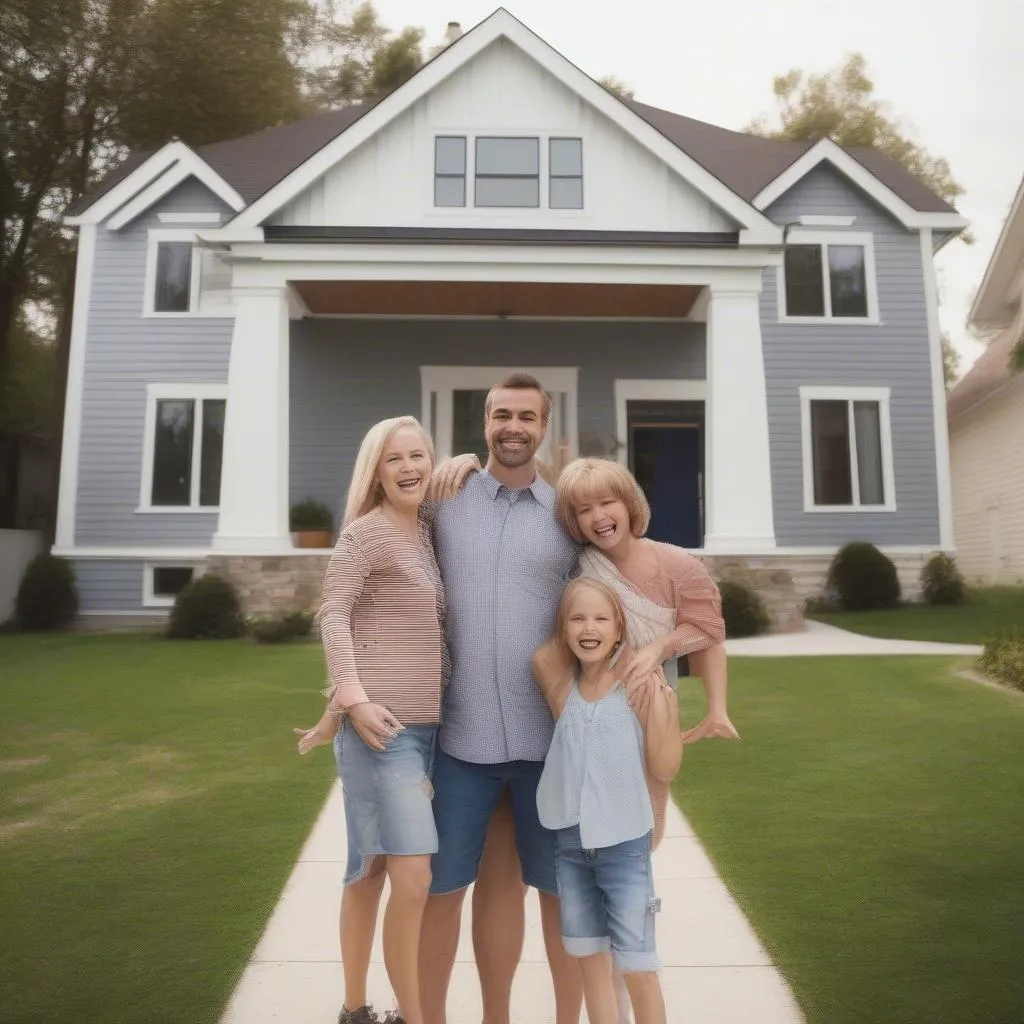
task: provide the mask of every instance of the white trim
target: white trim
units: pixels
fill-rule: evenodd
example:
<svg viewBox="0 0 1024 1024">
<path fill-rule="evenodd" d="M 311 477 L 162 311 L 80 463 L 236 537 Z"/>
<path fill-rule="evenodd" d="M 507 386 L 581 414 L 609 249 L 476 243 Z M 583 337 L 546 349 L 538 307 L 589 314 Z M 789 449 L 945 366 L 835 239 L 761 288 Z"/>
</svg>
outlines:
<svg viewBox="0 0 1024 1024">
<path fill-rule="evenodd" d="M 957 213 L 951 212 L 930 213 L 917 211 L 833 141 L 827 138 L 819 141 L 760 191 L 753 201 L 754 208 L 764 211 L 825 160 L 831 164 L 909 229 L 929 227 L 945 230 L 962 230 L 968 226 L 968 220 Z"/>
<path fill-rule="evenodd" d="M 187 382 L 178 384 L 160 383 L 147 384 L 143 446 L 142 465 L 137 513 L 193 514 L 198 513 L 207 513 L 215 515 L 219 512 L 219 506 L 202 506 L 198 505 L 201 472 L 202 418 L 202 401 L 207 400 L 228 400 L 228 384 Z M 157 404 L 159 400 L 191 400 L 197 402 L 196 411 L 193 420 L 193 448 L 191 465 L 190 502 L 189 506 L 156 506 L 151 503 Z"/>
<path fill-rule="evenodd" d="M 890 409 L 891 391 L 890 387 L 824 386 L 801 386 L 799 390 L 801 414 L 801 432 L 804 512 L 811 513 L 890 512 L 896 511 L 893 452 Z M 824 506 L 815 504 L 810 405 L 812 401 L 845 401 L 848 405 L 852 493 L 853 501 L 852 505 Z M 857 401 L 877 402 L 879 406 L 879 422 L 883 477 L 884 503 L 880 505 L 860 504 L 858 468 L 852 404 Z"/>
<path fill-rule="evenodd" d="M 194 578 L 198 567 L 192 562 L 147 562 L 143 564 L 143 607 L 156 608 L 169 608 L 174 606 L 176 596 L 157 595 L 154 591 L 154 569 L 159 568 L 182 568 L 191 570 Z"/>
<path fill-rule="evenodd" d="M 142 316 L 146 318 L 169 319 L 199 318 L 206 319 L 231 319 L 235 312 L 229 307 L 201 309 L 201 300 L 203 247 L 199 244 L 196 231 L 188 228 L 161 228 L 148 228 Z M 192 245 L 191 254 L 189 292 L 189 309 L 185 311 L 158 311 L 154 310 L 159 244 L 168 242 L 188 242 Z M 213 295 L 220 294 L 215 291 L 206 294 Z"/>
<path fill-rule="evenodd" d="M 169 610 L 148 610 L 141 608 L 128 610 L 86 610 L 79 613 L 81 618 L 97 617 L 120 618 L 152 618 L 156 620 L 168 618 Z"/>
<path fill-rule="evenodd" d="M 1024 179 L 1022 179 L 1003 224 L 999 236 L 968 314 L 968 322 L 978 326 L 1000 323 L 1002 318 L 982 317 L 981 308 L 992 298 L 1001 303 L 999 296 L 988 296 L 996 272 L 1002 263 L 1004 250 L 1009 244 L 1009 240 L 1018 218 L 1024 216 Z"/>
<path fill-rule="evenodd" d="M 235 189 L 184 143 L 176 140 L 166 144 L 79 215 L 64 218 L 64 224 L 71 226 L 99 223 L 143 192 L 170 168 L 178 163 L 186 172 L 185 176 L 194 176 L 226 203 L 233 211 L 238 212 L 245 206 L 245 202 Z"/>
<path fill-rule="evenodd" d="M 939 303 L 934 263 L 932 230 L 923 228 L 920 233 L 920 247 L 924 285 L 930 361 L 939 523 L 941 549 L 945 551 L 953 550 L 955 543 L 948 419 L 941 332 L 938 313 Z"/>
<path fill-rule="evenodd" d="M 255 227 L 311 185 L 337 163 L 502 36 L 537 62 L 540 66 L 654 154 L 744 228 L 766 238 L 780 239 L 782 229 L 744 200 L 615 97 L 581 71 L 502 7 L 424 66 L 413 78 L 389 95 L 237 216 L 233 223 L 240 227 Z"/>
<path fill-rule="evenodd" d="M 195 212 L 161 212 L 156 215 L 160 223 L 171 224 L 194 224 L 219 225 L 223 219 L 223 215 L 218 212 Z"/>
<path fill-rule="evenodd" d="M 778 322 L 790 324 L 841 326 L 872 326 L 880 324 L 880 316 L 873 234 L 869 232 L 829 231 L 793 228 L 787 238 L 787 243 L 794 245 L 818 245 L 822 247 L 822 286 L 825 314 L 821 316 L 786 316 L 785 259 L 776 274 Z M 864 257 L 867 315 L 863 317 L 837 317 L 832 315 L 831 302 L 830 271 L 826 248 L 831 245 L 858 246 L 864 248 Z"/>
<path fill-rule="evenodd" d="M 179 185 L 192 176 L 192 169 L 180 162 L 168 169 L 159 177 L 126 204 L 109 219 L 106 226 L 113 231 L 118 231 L 135 219 Z"/>
<path fill-rule="evenodd" d="M 524 372 L 534 376 L 549 393 L 566 395 L 565 405 L 562 410 L 568 430 L 569 456 L 574 458 L 578 450 L 578 422 L 577 399 L 578 367 L 534 367 L 530 368 L 490 366 L 421 366 L 421 423 L 434 440 L 438 461 L 452 456 L 452 395 L 455 390 L 488 390 L 501 378 L 513 372 Z M 545 439 L 538 452 L 540 458 L 550 461 L 553 447 L 561 439 L 553 437 L 553 422 L 549 422 Z M 432 396 L 436 396 L 437 423 L 432 422 Z M 559 409 L 552 407 L 552 421 L 559 413 Z"/>
<path fill-rule="evenodd" d="M 851 227 L 856 220 L 855 216 L 804 215 L 803 215 L 799 216 L 799 223 L 804 226 L 811 227 Z"/>
<path fill-rule="evenodd" d="M 64 409 L 55 542 L 59 547 L 73 547 L 75 536 L 78 477 L 82 428 L 82 413 L 88 327 L 95 259 L 97 229 L 95 225 L 85 224 L 79 230 L 68 367 Z"/>
<path fill-rule="evenodd" d="M 617 461 L 628 469 L 628 401 L 705 401 L 707 396 L 707 380 L 665 379 L 628 379 L 616 378 L 613 387 L 616 416 Z"/>
</svg>

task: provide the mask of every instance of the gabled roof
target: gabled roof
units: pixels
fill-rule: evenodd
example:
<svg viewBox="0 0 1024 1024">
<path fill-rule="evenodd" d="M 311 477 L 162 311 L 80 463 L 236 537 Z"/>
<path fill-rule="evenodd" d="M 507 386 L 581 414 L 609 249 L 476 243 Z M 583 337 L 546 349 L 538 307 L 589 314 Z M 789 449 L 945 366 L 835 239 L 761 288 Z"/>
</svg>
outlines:
<svg viewBox="0 0 1024 1024">
<path fill-rule="evenodd" d="M 434 77 L 439 80 L 486 44 L 488 32 L 509 35 L 536 55 L 549 56 L 554 69 L 564 77 L 579 77 L 575 84 L 590 93 L 590 98 L 627 127 L 633 125 L 650 126 L 682 155 L 683 164 L 709 176 L 750 207 L 784 173 L 822 144 L 767 139 L 714 126 L 632 100 L 621 101 L 602 89 L 502 8 L 428 63 L 405 85 L 376 103 L 356 105 L 262 131 L 237 139 L 199 147 L 194 151 L 251 206 L 274 190 L 283 191 L 286 178 L 319 155 L 322 162 L 364 116 L 379 107 L 378 119 L 391 116 L 406 103 L 403 92 L 417 82 L 418 90 L 431 88 Z M 869 149 L 841 150 L 829 142 L 841 160 L 849 158 L 875 178 L 900 205 L 923 214 L 957 215 L 955 210 L 887 156 Z M 134 154 L 90 194 L 67 211 L 70 216 L 81 215 L 154 154 Z"/>
<path fill-rule="evenodd" d="M 1022 300 L 1020 290 L 1024 273 L 1024 180 L 1022 180 L 1005 221 L 969 314 L 970 321 L 979 326 L 1000 326 L 1006 323 L 1013 317 L 1016 305 Z"/>
<path fill-rule="evenodd" d="M 1008 328 L 993 339 L 966 375 L 954 387 L 947 398 L 947 415 L 950 422 L 963 415 L 988 398 L 1015 376 L 1010 367 L 1010 358 L 1016 339 L 1015 333 Z"/>
</svg>

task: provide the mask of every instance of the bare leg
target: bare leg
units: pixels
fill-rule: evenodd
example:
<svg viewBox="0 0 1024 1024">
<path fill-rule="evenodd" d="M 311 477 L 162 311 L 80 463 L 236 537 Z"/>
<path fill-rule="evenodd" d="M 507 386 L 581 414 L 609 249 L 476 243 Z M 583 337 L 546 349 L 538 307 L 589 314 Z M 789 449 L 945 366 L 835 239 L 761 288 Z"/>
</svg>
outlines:
<svg viewBox="0 0 1024 1024">
<path fill-rule="evenodd" d="M 466 891 L 462 889 L 455 892 L 428 897 L 423 916 L 419 957 L 419 972 L 423 1013 L 426 1024 L 445 1024 L 447 995 L 458 946 L 462 907 Z"/>
<path fill-rule="evenodd" d="M 579 970 L 581 974 L 589 1024 L 616 1024 L 619 1017 L 613 981 L 611 956 L 606 952 L 578 958 Z"/>
<path fill-rule="evenodd" d="M 560 904 L 557 896 L 539 891 L 541 917 L 546 951 L 553 980 L 556 1009 L 556 1024 L 579 1024 L 583 995 L 583 981 L 580 968 L 581 961 L 566 952 L 561 935 Z"/>
<path fill-rule="evenodd" d="M 509 1024 L 511 992 L 514 975 L 521 958 L 525 931 L 525 887 L 515 841 L 515 827 L 509 798 L 505 794 L 491 817 L 479 872 L 473 894 L 472 932 L 475 958 L 480 979 L 484 1024 Z"/>
<path fill-rule="evenodd" d="M 398 1003 L 399 1013 L 408 1024 L 423 1024 L 418 972 L 418 963 L 421 927 L 431 879 L 430 855 L 422 856 L 388 856 L 387 871 L 390 884 L 390 891 L 383 923 L 383 941 L 384 957 L 388 975 Z"/>
<path fill-rule="evenodd" d="M 344 1006 L 353 1011 L 367 1004 L 366 985 L 380 898 L 385 877 L 383 857 L 374 857 L 367 875 L 358 881 L 344 887 L 341 902 L 340 925 L 340 940 L 345 989 Z"/>
<path fill-rule="evenodd" d="M 623 974 L 613 966 L 613 980 L 618 1010 L 618 1024 L 632 1024 L 631 1005 Z"/>
<path fill-rule="evenodd" d="M 624 973 L 625 982 L 629 992 L 637 1024 L 666 1024 L 666 1010 L 663 996 L 657 973 L 652 971 Z"/>
</svg>

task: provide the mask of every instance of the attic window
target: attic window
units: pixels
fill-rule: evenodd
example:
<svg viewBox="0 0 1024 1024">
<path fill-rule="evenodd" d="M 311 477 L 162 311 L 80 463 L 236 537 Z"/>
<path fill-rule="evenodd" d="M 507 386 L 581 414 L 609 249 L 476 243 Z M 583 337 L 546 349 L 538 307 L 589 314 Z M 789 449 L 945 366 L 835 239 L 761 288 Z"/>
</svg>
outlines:
<svg viewBox="0 0 1024 1024">
<path fill-rule="evenodd" d="M 550 138 L 549 143 L 549 208 L 554 209 L 583 209 L 583 199 L 582 139 L 577 138 Z"/>
<path fill-rule="evenodd" d="M 463 207 L 466 203 L 466 137 L 438 136 L 435 141 L 435 164 L 434 205 L 440 207 Z"/>
<path fill-rule="evenodd" d="M 878 323 L 878 301 L 875 274 L 873 240 L 871 234 L 839 231 L 829 233 L 794 229 L 786 246 L 779 299 L 781 318 L 789 322 Z"/>
<path fill-rule="evenodd" d="M 504 207 L 537 208 L 540 204 L 540 151 L 539 138 L 491 137 L 478 137 L 476 141 L 475 162 L 475 206 L 480 207 Z"/>
<path fill-rule="evenodd" d="M 169 313 L 188 312 L 190 308 L 192 265 L 192 243 L 185 241 L 159 242 L 157 249 L 157 259 L 155 289 L 153 308 L 155 312 Z"/>
</svg>

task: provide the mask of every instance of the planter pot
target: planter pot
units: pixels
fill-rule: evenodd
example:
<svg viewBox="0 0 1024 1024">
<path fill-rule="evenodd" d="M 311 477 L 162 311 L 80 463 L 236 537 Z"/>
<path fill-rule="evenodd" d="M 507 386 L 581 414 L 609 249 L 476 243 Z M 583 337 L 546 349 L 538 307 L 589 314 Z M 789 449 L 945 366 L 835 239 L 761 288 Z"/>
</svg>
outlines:
<svg viewBox="0 0 1024 1024">
<path fill-rule="evenodd" d="M 331 530 L 305 530 L 293 532 L 293 542 L 295 547 L 302 548 L 313 548 L 322 549 L 331 548 L 333 535 Z"/>
</svg>

